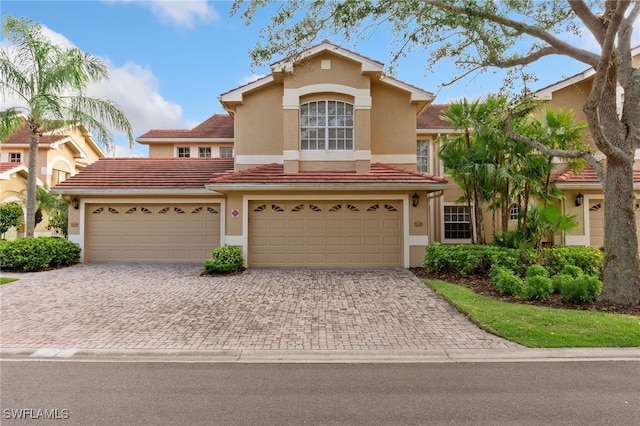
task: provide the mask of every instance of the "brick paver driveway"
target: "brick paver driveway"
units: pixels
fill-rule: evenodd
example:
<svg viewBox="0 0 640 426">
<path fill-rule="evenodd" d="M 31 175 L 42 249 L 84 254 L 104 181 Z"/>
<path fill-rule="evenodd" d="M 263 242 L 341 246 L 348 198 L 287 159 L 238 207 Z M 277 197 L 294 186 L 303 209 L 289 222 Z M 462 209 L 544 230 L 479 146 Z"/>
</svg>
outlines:
<svg viewBox="0 0 640 426">
<path fill-rule="evenodd" d="M 247 270 L 243 274 L 229 277 L 200 276 L 201 266 L 192 264 L 81 264 L 66 269 L 30 274 L 8 274 L 20 277 L 20 281 L 0 286 L 0 309 L 1 313 L 0 348 L 153 349 L 222 350 L 227 349 L 294 350 L 400 350 L 490 348 L 514 348 L 518 346 L 481 331 L 429 289 L 409 271 L 401 269 L 364 270 Z"/>
</svg>

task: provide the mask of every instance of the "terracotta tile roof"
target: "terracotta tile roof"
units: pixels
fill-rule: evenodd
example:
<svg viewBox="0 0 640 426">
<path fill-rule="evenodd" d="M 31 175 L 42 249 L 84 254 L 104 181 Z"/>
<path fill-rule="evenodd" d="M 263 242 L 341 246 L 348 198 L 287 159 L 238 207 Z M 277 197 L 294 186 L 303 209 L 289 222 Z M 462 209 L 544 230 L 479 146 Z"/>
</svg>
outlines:
<svg viewBox="0 0 640 426">
<path fill-rule="evenodd" d="M 77 174 L 55 186 L 56 191 L 61 192 L 66 189 L 115 189 L 136 188 L 155 189 L 202 188 L 214 176 L 231 173 L 234 167 L 232 158 L 104 158 L 91 164 Z"/>
<path fill-rule="evenodd" d="M 0 174 L 3 174 L 12 170 L 26 166 L 22 163 L 10 162 L 0 162 Z"/>
<path fill-rule="evenodd" d="M 440 117 L 448 107 L 448 104 L 431 104 L 417 117 L 416 122 L 417 129 L 452 129 L 452 125 L 449 123 L 441 119 Z"/>
<path fill-rule="evenodd" d="M 380 163 L 372 163 L 371 168 L 371 173 L 364 173 L 329 171 L 311 171 L 288 174 L 284 173 L 282 164 L 275 163 L 212 178 L 209 184 L 294 184 L 298 183 L 317 184 L 343 183 L 348 184 L 405 184 L 426 183 L 443 184 L 448 183 L 446 179 L 428 174 Z"/>
<path fill-rule="evenodd" d="M 177 138 L 234 138 L 234 118 L 228 114 L 215 114 L 190 130 L 186 129 L 153 129 L 141 135 L 138 139 L 153 138 L 164 138 L 168 139 Z"/>
<path fill-rule="evenodd" d="M 593 167 L 586 167 L 582 172 L 578 174 L 570 170 L 560 174 L 552 178 L 553 183 L 599 183 L 597 175 Z M 634 170 L 633 177 L 634 182 L 640 182 L 640 170 Z"/>
<path fill-rule="evenodd" d="M 1 143 L 10 145 L 15 144 L 29 144 L 30 140 L 30 132 L 25 122 L 18 130 L 13 133 L 4 141 Z M 66 137 L 66 135 L 45 135 L 40 136 L 39 140 L 39 144 L 50 144 Z"/>
</svg>

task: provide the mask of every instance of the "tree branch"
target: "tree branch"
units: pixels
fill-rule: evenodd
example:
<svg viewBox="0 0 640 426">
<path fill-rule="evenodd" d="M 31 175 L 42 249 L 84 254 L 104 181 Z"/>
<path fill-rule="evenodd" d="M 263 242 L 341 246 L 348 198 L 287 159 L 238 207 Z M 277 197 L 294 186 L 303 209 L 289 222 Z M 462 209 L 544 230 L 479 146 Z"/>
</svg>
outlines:
<svg viewBox="0 0 640 426">
<path fill-rule="evenodd" d="M 584 24 L 592 34 L 600 45 L 604 44 L 605 30 L 600 19 L 592 13 L 588 6 L 584 2 L 583 0 L 570 0 L 569 3 L 571 8 L 576 15 Z"/>
<path fill-rule="evenodd" d="M 586 150 L 572 150 L 552 149 L 544 145 L 536 140 L 522 135 L 514 131 L 510 124 L 512 120 L 525 114 L 526 110 L 520 113 L 512 113 L 508 114 L 504 121 L 505 130 L 510 137 L 516 140 L 526 144 L 536 149 L 549 157 L 570 158 L 581 158 L 594 168 L 601 182 L 605 183 L 606 171 L 603 166 L 592 153 Z"/>
</svg>

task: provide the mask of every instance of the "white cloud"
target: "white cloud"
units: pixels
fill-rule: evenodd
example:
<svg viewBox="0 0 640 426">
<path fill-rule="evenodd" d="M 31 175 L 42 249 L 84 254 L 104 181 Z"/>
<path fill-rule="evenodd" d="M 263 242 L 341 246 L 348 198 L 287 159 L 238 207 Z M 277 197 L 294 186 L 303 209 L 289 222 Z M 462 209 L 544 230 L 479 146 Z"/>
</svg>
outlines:
<svg viewBox="0 0 640 426">
<path fill-rule="evenodd" d="M 137 3 L 150 8 L 153 14 L 162 22 L 168 22 L 181 27 L 193 28 L 198 23 L 204 23 L 215 22 L 220 19 L 218 12 L 209 5 L 208 1 L 204 0 L 186 0 L 182 1 L 170 0 L 102 0 L 106 3 Z"/>
<path fill-rule="evenodd" d="M 125 113 L 133 128 L 135 137 L 153 128 L 185 128 L 188 123 L 183 122 L 181 106 L 163 98 L 159 92 L 157 79 L 149 68 L 145 68 L 133 62 L 128 62 L 118 68 L 105 59 L 108 66 L 110 80 L 88 86 L 87 92 L 89 96 L 109 99 L 117 104 L 121 110 Z M 63 35 L 43 26 L 43 34 L 48 37 L 56 44 L 68 47 L 76 46 Z M 119 140 L 121 136 L 114 132 L 114 137 L 117 143 L 116 154 L 123 154 L 139 156 L 147 154 L 141 154 L 139 147 L 134 147 L 134 152 L 129 150 L 128 145 L 123 138 L 124 144 L 120 144 Z M 16 97 L 7 97 L 0 100 L 0 109 L 15 106 L 27 106 Z M 0 45 L 1 49 L 11 49 L 11 45 L 4 41 Z"/>
</svg>

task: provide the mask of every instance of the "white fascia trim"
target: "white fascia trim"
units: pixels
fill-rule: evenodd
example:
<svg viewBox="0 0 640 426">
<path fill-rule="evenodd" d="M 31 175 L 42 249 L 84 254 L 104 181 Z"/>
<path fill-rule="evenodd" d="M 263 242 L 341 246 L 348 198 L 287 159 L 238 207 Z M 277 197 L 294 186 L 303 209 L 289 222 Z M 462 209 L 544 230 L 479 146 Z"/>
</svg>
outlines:
<svg viewBox="0 0 640 426">
<path fill-rule="evenodd" d="M 283 153 L 283 160 L 293 160 L 295 161 L 299 160 L 300 156 L 300 151 L 298 150 L 284 150 Z"/>
<path fill-rule="evenodd" d="M 418 128 L 420 129 L 416 129 L 417 134 L 425 133 L 430 134 L 461 134 L 464 132 L 460 130 L 451 129 L 425 128 Z"/>
<path fill-rule="evenodd" d="M 636 149 L 634 157 L 634 160 L 640 160 L 640 149 Z"/>
<path fill-rule="evenodd" d="M 595 70 L 591 68 L 578 74 L 563 81 L 559 82 L 535 92 L 534 93 L 536 96 L 544 100 L 551 100 L 553 92 L 557 91 L 595 75 Z"/>
<path fill-rule="evenodd" d="M 54 142 L 56 143 L 51 144 L 51 148 L 54 149 L 58 149 L 60 145 L 62 145 L 68 143 L 72 145 L 78 153 L 74 155 L 76 158 L 80 158 L 84 159 L 87 158 L 86 152 L 71 138 L 65 138 L 65 139 L 58 141 Z"/>
<path fill-rule="evenodd" d="M 235 155 L 235 163 L 238 164 L 254 165 L 267 164 L 277 163 L 278 164 L 283 164 L 284 156 L 282 155 Z"/>
<path fill-rule="evenodd" d="M 413 164 L 417 164 L 417 154 L 390 154 L 386 155 L 371 155 L 371 162 L 382 163 L 395 163 L 404 164 L 408 163 Z"/>
<path fill-rule="evenodd" d="M 314 191 L 336 191 L 345 192 L 362 191 L 367 192 L 373 190 L 396 191 L 414 191 L 418 190 L 433 191 L 437 191 L 447 189 L 446 184 L 440 183 L 430 183 L 426 184 L 412 183 L 393 183 L 389 184 L 381 183 L 253 183 L 249 184 L 245 183 L 215 183 L 206 185 L 207 188 L 211 188 L 212 191 L 218 191 L 224 193 L 231 191 L 260 192 L 267 191 L 294 191 L 298 192 L 303 190 Z"/>
<path fill-rule="evenodd" d="M 286 59 L 276 62 L 270 66 L 273 72 L 292 72 L 295 63 L 321 52 L 328 51 L 350 59 L 361 64 L 361 72 L 383 72 L 383 64 L 373 60 L 349 51 L 332 44 L 322 43 L 305 51 L 299 57 L 295 57 L 292 59 Z"/>
<path fill-rule="evenodd" d="M 262 78 L 235 89 L 222 95 L 220 95 L 218 99 L 222 102 L 237 102 L 242 103 L 244 93 L 255 89 L 265 85 L 274 81 L 273 75 L 269 75 Z"/>
<path fill-rule="evenodd" d="M 283 109 L 299 109 L 300 101 L 300 97 L 310 94 L 325 92 L 330 92 L 350 95 L 354 97 L 354 105 L 355 109 L 370 109 L 372 104 L 372 100 L 369 89 L 359 89 L 344 85 L 336 84 L 315 84 L 297 88 L 285 88 L 283 96 Z"/>
<path fill-rule="evenodd" d="M 26 174 L 28 175 L 28 170 L 26 166 L 22 165 L 20 164 L 22 163 L 16 163 L 16 167 L 8 170 L 0 174 L 0 180 L 10 180 L 11 176 L 12 175 L 18 173 L 22 171 Z"/>
<path fill-rule="evenodd" d="M 408 84 L 389 76 L 383 75 L 380 77 L 380 81 L 408 92 L 411 94 L 410 102 L 429 102 L 435 100 L 435 95 L 432 93 L 418 88 Z"/>
<path fill-rule="evenodd" d="M 135 141 L 141 144 L 156 143 L 162 143 L 169 144 L 187 142 L 191 143 L 212 142 L 234 142 L 234 138 L 139 138 Z"/>
<path fill-rule="evenodd" d="M 213 196 L 223 196 L 223 194 L 213 192 L 207 189 L 203 185 L 203 189 L 193 188 L 188 188 L 182 189 L 178 188 L 156 189 L 133 188 L 131 189 L 98 189 L 76 188 L 53 188 L 49 191 L 54 194 L 65 195 L 98 196 L 125 196 L 152 195 L 174 196 L 195 195 L 199 195 L 208 197 Z"/>
</svg>

